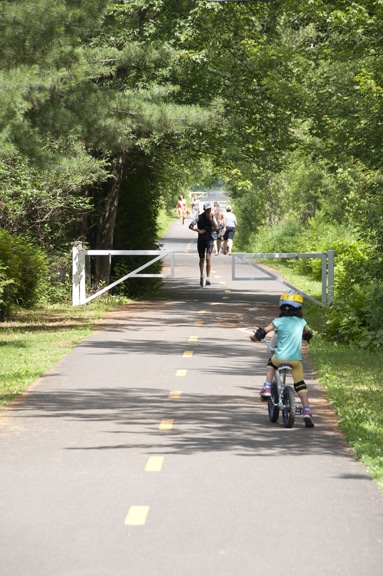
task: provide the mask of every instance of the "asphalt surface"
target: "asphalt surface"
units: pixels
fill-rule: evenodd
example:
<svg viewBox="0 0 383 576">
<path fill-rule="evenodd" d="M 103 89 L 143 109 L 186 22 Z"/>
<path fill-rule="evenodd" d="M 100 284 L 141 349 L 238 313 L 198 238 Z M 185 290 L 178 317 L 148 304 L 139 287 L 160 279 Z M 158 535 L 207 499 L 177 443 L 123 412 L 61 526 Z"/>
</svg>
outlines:
<svg viewBox="0 0 383 576">
<path fill-rule="evenodd" d="M 167 279 L 157 300 L 130 305 L 108 314 L 95 331 L 0 415 L 0 576 L 255 576 L 310 574 L 317 576 L 381 576 L 383 561 L 383 498 L 363 466 L 354 459 L 336 425 L 336 419 L 307 363 L 305 369 L 316 427 L 307 430 L 299 416 L 293 429 L 269 423 L 266 406 L 257 397 L 264 377 L 267 355 L 263 345 L 250 343 L 247 330 L 277 316 L 276 302 L 283 287 L 273 280 L 245 281 L 231 279 L 231 258 L 213 255 L 212 286 L 200 289 L 195 235 L 187 229 L 176 221 L 165 239 L 165 248 L 177 250 L 175 279 Z"/>
</svg>

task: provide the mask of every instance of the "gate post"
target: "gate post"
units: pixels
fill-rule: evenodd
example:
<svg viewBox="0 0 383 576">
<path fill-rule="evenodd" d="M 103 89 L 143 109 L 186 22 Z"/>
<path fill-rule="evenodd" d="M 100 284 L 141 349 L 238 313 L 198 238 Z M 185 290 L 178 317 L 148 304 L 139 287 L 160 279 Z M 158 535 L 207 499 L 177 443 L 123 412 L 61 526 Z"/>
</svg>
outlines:
<svg viewBox="0 0 383 576">
<path fill-rule="evenodd" d="M 327 254 L 328 256 L 328 294 L 327 303 L 330 304 L 333 302 L 334 294 L 334 258 L 335 254 L 334 250 L 329 250 Z"/>
<path fill-rule="evenodd" d="M 85 299 L 85 255 L 82 249 L 82 242 L 75 242 L 72 249 L 72 305 L 77 306 L 83 303 Z"/>
<path fill-rule="evenodd" d="M 322 306 L 326 305 L 327 297 L 327 253 L 323 252 L 325 253 L 322 253 Z"/>
</svg>

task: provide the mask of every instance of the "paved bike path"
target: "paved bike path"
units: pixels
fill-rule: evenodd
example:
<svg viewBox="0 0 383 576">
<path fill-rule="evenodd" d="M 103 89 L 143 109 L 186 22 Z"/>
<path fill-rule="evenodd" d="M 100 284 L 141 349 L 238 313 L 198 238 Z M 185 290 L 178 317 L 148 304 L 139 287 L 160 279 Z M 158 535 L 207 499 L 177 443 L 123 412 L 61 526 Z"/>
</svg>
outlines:
<svg viewBox="0 0 383 576">
<path fill-rule="evenodd" d="M 157 300 L 126 306 L 107 315 L 95 332 L 31 387 L 27 393 L 0 415 L 0 535 L 1 573 L 5 576 L 84 576 L 152 576 L 156 575 L 211 576 L 296 574 L 302 571 L 317 575 L 380 576 L 383 559 L 383 498 L 364 468 L 352 456 L 336 426 L 336 420 L 308 366 L 306 372 L 316 427 L 307 430 L 299 418 L 291 431 L 268 421 L 266 406 L 258 401 L 258 391 L 264 378 L 266 353 L 262 345 L 250 343 L 246 329 L 273 318 L 281 285 L 272 281 L 231 281 L 231 260 L 225 256 L 213 257 L 212 287 L 199 288 L 195 235 L 176 222 L 165 239 L 165 248 L 176 249 L 176 278 L 167 280 Z"/>
</svg>

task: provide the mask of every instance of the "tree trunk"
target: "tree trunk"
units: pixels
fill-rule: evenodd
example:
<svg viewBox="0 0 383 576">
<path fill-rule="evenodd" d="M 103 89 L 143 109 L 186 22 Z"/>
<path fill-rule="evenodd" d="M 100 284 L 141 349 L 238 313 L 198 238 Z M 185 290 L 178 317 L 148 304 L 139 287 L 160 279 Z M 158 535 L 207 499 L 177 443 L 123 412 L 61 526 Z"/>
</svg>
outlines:
<svg viewBox="0 0 383 576">
<path fill-rule="evenodd" d="M 100 232 L 99 249 L 104 250 L 109 250 L 113 248 L 115 224 L 116 220 L 120 189 L 125 162 L 126 161 L 125 154 L 116 158 L 113 163 L 111 183 L 109 184 L 105 205 L 104 212 L 101 218 L 100 227 Z M 107 256 L 97 257 L 96 272 L 98 283 L 109 284 L 110 280 L 110 260 Z"/>
</svg>

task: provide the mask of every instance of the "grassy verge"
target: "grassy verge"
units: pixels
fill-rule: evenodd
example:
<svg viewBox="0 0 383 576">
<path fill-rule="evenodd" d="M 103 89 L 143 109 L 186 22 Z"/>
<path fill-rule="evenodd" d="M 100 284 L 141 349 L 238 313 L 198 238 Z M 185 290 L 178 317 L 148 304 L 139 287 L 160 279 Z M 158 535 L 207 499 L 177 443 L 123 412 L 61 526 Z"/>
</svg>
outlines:
<svg viewBox="0 0 383 576">
<path fill-rule="evenodd" d="M 338 345 L 324 340 L 320 335 L 323 331 L 325 321 L 321 307 L 309 302 L 305 306 L 304 316 L 316 333 L 316 337 L 311 342 L 309 348 L 310 361 L 317 373 L 317 378 L 326 391 L 327 397 L 338 416 L 339 427 L 344 433 L 348 443 L 354 448 L 355 454 L 364 464 L 383 493 L 383 398 L 381 378 L 382 361 L 380 353 L 362 350 L 352 346 Z M 321 283 L 310 280 L 295 273 L 282 262 L 275 265 L 273 261 L 273 267 L 278 270 L 286 280 L 321 301 Z"/>
<path fill-rule="evenodd" d="M 159 215 L 157 220 L 158 230 L 158 238 L 162 238 L 165 233 L 169 228 L 172 223 L 177 219 L 177 214 L 173 211 L 171 212 L 163 208 L 163 209 L 160 210 Z"/>
<path fill-rule="evenodd" d="M 0 407 L 20 394 L 34 381 L 45 373 L 91 332 L 95 324 L 104 314 L 108 310 L 115 307 L 118 303 L 114 298 L 100 298 L 86 306 L 73 308 L 71 304 L 65 304 L 46 306 L 30 311 L 20 311 L 11 322 L 0 323 Z"/>
<path fill-rule="evenodd" d="M 348 443 L 355 449 L 355 454 L 365 465 L 383 492 L 383 399 L 381 377 L 382 360 L 381 355 L 375 352 L 370 352 L 347 346 L 335 345 L 318 337 L 310 342 L 309 353 L 310 360 L 317 371 L 317 378 L 326 390 L 327 396 L 337 414 L 340 428 L 344 433 Z"/>
</svg>

